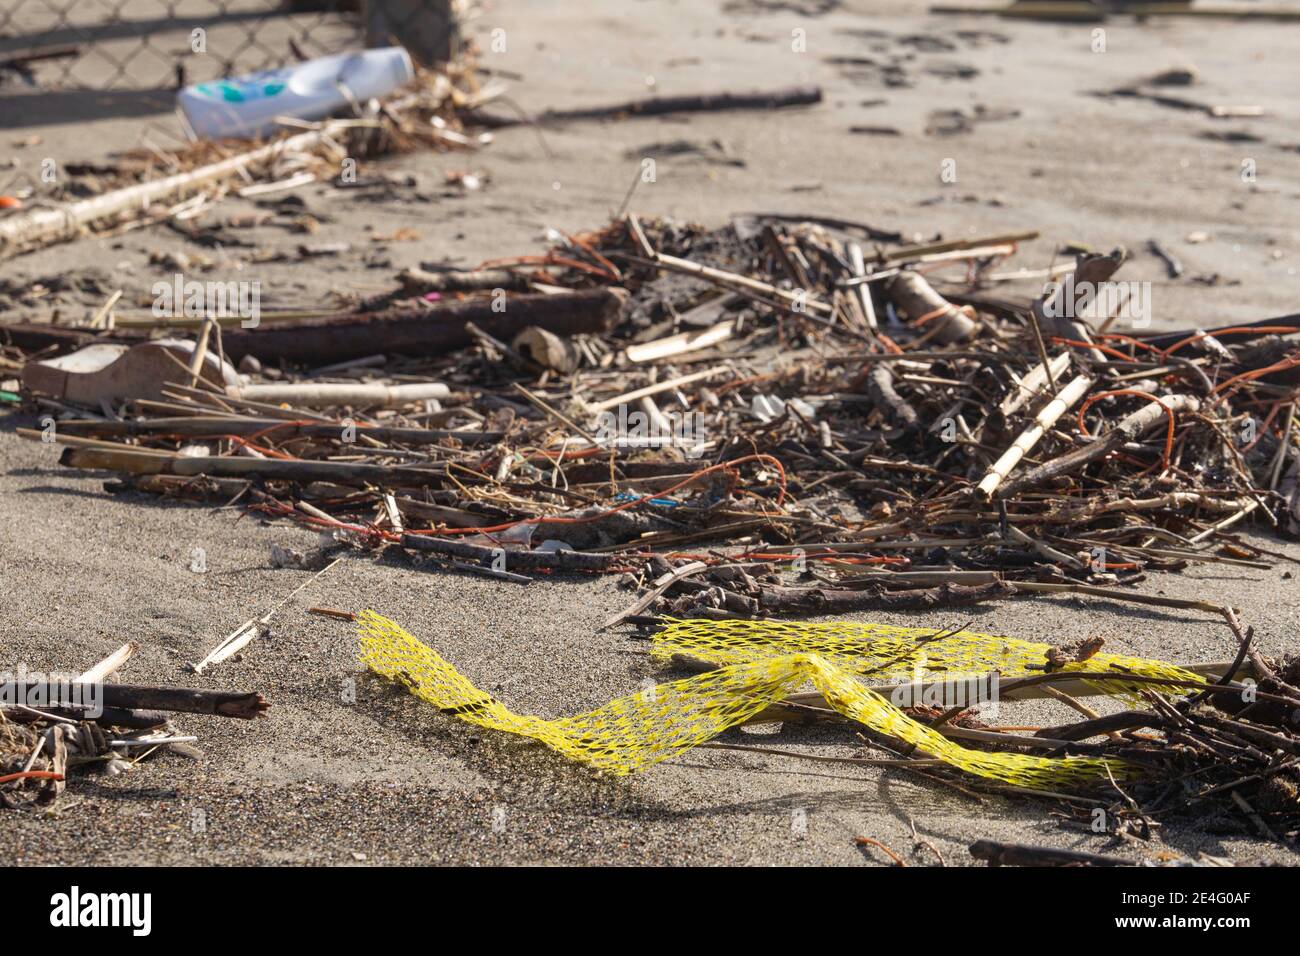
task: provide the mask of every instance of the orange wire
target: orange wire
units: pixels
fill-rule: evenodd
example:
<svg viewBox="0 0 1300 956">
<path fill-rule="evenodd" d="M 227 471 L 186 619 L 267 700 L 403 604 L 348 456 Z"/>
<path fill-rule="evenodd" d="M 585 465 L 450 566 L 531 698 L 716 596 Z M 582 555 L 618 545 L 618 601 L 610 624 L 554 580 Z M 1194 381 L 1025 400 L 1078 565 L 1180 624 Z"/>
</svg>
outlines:
<svg viewBox="0 0 1300 956">
<path fill-rule="evenodd" d="M 1287 404 L 1286 402 L 1274 402 L 1268 415 L 1258 430 L 1255 439 L 1241 449 L 1241 453 L 1243 456 L 1253 449 L 1264 436 L 1267 432 L 1274 419 L 1283 406 Z"/>
<path fill-rule="evenodd" d="M 335 424 L 342 428 L 342 423 L 324 422 L 317 420 L 287 420 L 274 424 L 245 436 L 219 432 L 190 435 L 172 434 L 157 436 L 181 440 L 190 439 L 222 439 L 231 441 L 241 446 L 247 447 L 269 457 L 281 460 L 296 461 L 301 459 L 289 454 L 254 443 L 254 440 L 270 433 L 289 426 Z M 364 429 L 379 427 L 370 423 L 354 423 L 357 428 Z"/>
<path fill-rule="evenodd" d="M 60 773 L 48 771 L 27 771 L 0 776 L 0 784 L 3 784 L 22 779 L 42 779 L 60 781 L 64 780 L 64 775 Z"/>
<path fill-rule="evenodd" d="M 860 847 L 872 846 L 878 848 L 893 860 L 895 865 L 901 867 L 907 867 L 907 863 L 894 851 L 880 841 L 864 836 L 857 836 L 855 839 L 855 844 Z"/>
<path fill-rule="evenodd" d="M 903 349 L 896 344 L 891 338 L 883 333 L 877 333 L 877 339 L 885 348 L 891 354 L 903 354 Z"/>
<path fill-rule="evenodd" d="M 1175 428 L 1175 414 L 1173 409 L 1156 396 L 1144 391 L 1135 389 L 1119 389 L 1094 394 L 1085 400 L 1078 413 L 1078 424 L 1080 432 L 1084 437 L 1092 437 L 1087 429 L 1084 417 L 1085 412 L 1096 402 L 1107 397 L 1125 395 L 1139 397 L 1158 404 L 1165 412 L 1168 424 L 1162 465 L 1166 470 L 1169 466 L 1173 447 Z"/>
<path fill-rule="evenodd" d="M 1096 336 L 1101 339 L 1122 341 L 1130 344 L 1137 348 L 1141 348 L 1159 355 L 1163 358 L 1164 356 L 1160 349 L 1132 336 L 1120 333 L 1101 333 Z"/>
<path fill-rule="evenodd" d="M 956 307 L 950 303 L 945 303 L 944 305 L 922 315 L 915 319 L 912 324 L 918 326 L 923 325 L 939 317 L 958 311 Z"/>
<path fill-rule="evenodd" d="M 1233 327 L 1214 332 L 1203 332 L 1187 337 L 1160 353 L 1162 358 L 1166 358 L 1171 354 L 1185 346 L 1209 337 L 1217 338 L 1225 335 L 1250 333 L 1269 334 L 1278 334 L 1300 332 L 1300 328 L 1285 326 L 1269 326 L 1255 327 L 1247 326 L 1245 327 Z"/>
<path fill-rule="evenodd" d="M 615 281 L 619 281 L 621 275 L 616 266 L 599 252 L 593 248 L 588 240 L 580 236 L 565 234 L 566 238 L 573 244 L 581 248 L 597 260 L 601 267 L 607 270 L 609 277 Z"/>
<path fill-rule="evenodd" d="M 1250 381 L 1278 371 L 1285 371 L 1300 366 L 1300 355 L 1294 355 L 1270 366 L 1245 372 L 1231 378 L 1215 388 L 1213 394 L 1217 394 L 1232 385 L 1240 381 Z"/>
<path fill-rule="evenodd" d="M 1125 361 L 1132 361 L 1132 356 L 1126 354 L 1119 350 L 1104 345 L 1069 339 L 1056 336 L 1051 336 L 1050 341 L 1056 344 L 1062 344 L 1079 348 L 1096 349 Z"/>
</svg>

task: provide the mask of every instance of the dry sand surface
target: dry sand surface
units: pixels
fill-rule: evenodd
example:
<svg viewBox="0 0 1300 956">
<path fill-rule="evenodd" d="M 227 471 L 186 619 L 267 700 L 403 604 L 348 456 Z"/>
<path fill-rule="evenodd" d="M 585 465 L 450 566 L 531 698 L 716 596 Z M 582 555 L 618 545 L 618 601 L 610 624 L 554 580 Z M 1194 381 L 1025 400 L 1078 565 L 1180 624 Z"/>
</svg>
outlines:
<svg viewBox="0 0 1300 956">
<path fill-rule="evenodd" d="M 480 155 L 412 155 L 389 164 L 418 183 L 392 203 L 371 203 L 322 185 L 300 193 L 325 226 L 311 241 L 350 240 L 355 251 L 337 259 L 254 267 L 266 308 L 318 304 L 328 291 L 380 292 L 399 267 L 430 261 L 464 263 L 540 248 L 544 228 L 592 228 L 618 208 L 643 156 L 657 157 L 658 181 L 638 188 L 635 209 L 716 224 L 737 212 L 757 210 L 844 216 L 929 237 L 1041 230 L 1016 261 L 1041 268 L 1061 242 L 1136 250 L 1121 276 L 1152 281 L 1155 324 L 1185 328 L 1286 314 L 1300 303 L 1297 27 L 1167 20 L 1107 24 L 1107 52 L 1092 53 L 1092 28 L 925 15 L 905 3 L 655 2 L 491 4 L 473 32 L 506 29 L 507 52 L 484 55 L 485 65 L 514 75 L 512 96 L 524 110 L 590 105 L 645 95 L 822 83 L 827 95 L 819 107 L 770 115 L 732 114 L 503 131 Z M 184 670 L 235 626 L 278 603 L 307 573 L 269 567 L 270 544 L 311 545 L 309 533 L 223 510 L 103 493 L 102 477 L 59 470 L 56 447 L 21 441 L 12 432 L 30 417 L 0 417 L 0 666 L 79 670 L 130 638 L 143 643 L 130 680 L 263 691 L 274 707 L 259 723 L 183 717 L 177 725 L 200 736 L 201 761 L 169 757 L 115 778 L 79 776 L 54 814 L 0 816 L 0 854 L 19 863 L 885 863 L 853 846 L 858 834 L 883 841 L 917 864 L 935 861 L 929 849 L 913 850 L 912 826 L 952 864 L 970 863 L 966 847 L 978 837 L 1095 850 L 1108 840 L 1060 821 L 1051 802 L 968 795 L 902 772 L 699 749 L 629 779 L 604 779 L 531 744 L 464 725 L 359 672 L 350 625 L 305 614 L 308 605 L 378 609 L 439 649 L 482 687 L 520 710 L 553 716 L 597 705 L 659 675 L 639 642 L 595 628 L 633 598 L 612 580 L 564 579 L 518 585 L 414 569 L 403 561 L 351 556 L 301 592 L 267 637 L 201 679 Z M 935 626 L 971 620 L 975 629 L 1061 642 L 1101 633 L 1113 649 L 1188 662 L 1231 657 L 1232 636 L 1210 617 L 1063 598 L 1011 601 L 934 616 L 874 615 L 870 619 Z M 131 302 L 162 276 L 149 251 L 196 252 L 232 264 L 239 253 L 189 248 L 174 232 L 155 229 L 35 253 L 0 265 L 0 280 L 20 282 L 96 269 Z M 1150 593 L 1233 602 L 1271 650 L 1296 650 L 1298 587 L 1284 562 L 1273 571 L 1207 566 L 1149 581 Z M 135 143 L 143 121 L 128 116 L 49 126 L 31 101 L 4 121 L 0 152 L 26 164 L 93 160 Z M 1225 121 L 1140 100 L 1088 96 L 1167 68 L 1189 65 L 1201 79 L 1178 93 L 1210 103 L 1263 105 L 1267 118 Z M 1218 820 L 1116 851 L 1149 859 L 1164 848 L 1252 862 L 1292 862 L 1292 856 Z M 789 729 L 726 736 L 813 754 L 848 755 L 844 731 Z M 446 170 L 485 169 L 488 187 L 463 197 L 443 190 Z M 1172 282 L 1144 245 L 1156 237 L 1182 258 L 1188 273 Z M 252 234 L 261 247 L 294 249 L 302 238 L 269 228 Z M 402 226 L 418 231 L 417 242 L 373 242 Z M 102 301 L 94 294 L 59 306 L 72 317 Z M 1027 703 L 1003 709 L 1028 723 L 1043 712 Z M 208 573 L 188 570 L 193 548 L 206 549 Z M 932 127 L 954 123 L 959 110 L 971 129 L 946 135 Z M 900 135 L 850 133 L 852 126 L 894 126 Z M 957 183 L 940 183 L 942 160 L 956 159 Z M 806 30 L 806 52 L 791 51 L 792 30 Z M 1255 160 L 1256 182 L 1241 181 L 1242 160 Z M 11 142 L 37 133 L 44 145 L 20 149 Z M 1300 547 L 1269 541 L 1300 560 Z M 1224 143 L 1224 132 L 1257 138 Z"/>
</svg>

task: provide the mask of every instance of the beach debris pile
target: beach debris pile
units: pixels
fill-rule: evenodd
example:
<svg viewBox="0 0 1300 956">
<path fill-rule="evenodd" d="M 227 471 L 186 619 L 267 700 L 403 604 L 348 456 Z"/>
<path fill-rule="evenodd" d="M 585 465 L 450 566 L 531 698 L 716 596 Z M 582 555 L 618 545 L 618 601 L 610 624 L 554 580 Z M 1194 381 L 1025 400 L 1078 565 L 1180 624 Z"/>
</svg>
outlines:
<svg viewBox="0 0 1300 956">
<path fill-rule="evenodd" d="M 48 427 L 19 433 L 65 445 L 63 465 L 120 472 L 112 488 L 240 502 L 269 519 L 291 520 L 367 547 L 399 547 L 434 563 L 481 566 L 483 572 L 631 572 L 655 597 L 634 610 L 726 616 L 954 606 L 1022 593 L 1097 587 L 1121 591 L 1150 573 L 1206 563 L 1261 568 L 1280 558 L 1237 533 L 1255 523 L 1293 534 L 1300 511 L 1300 463 L 1293 426 L 1300 354 L 1290 343 L 1300 321 L 1291 317 L 1226 329 L 1160 334 L 1083 316 L 1133 305 L 1105 298 L 1125 253 L 1083 254 L 1052 269 L 1048 295 L 1028 302 L 995 294 L 999 263 L 1032 233 L 905 245 L 893 234 L 851 223 L 750 216 L 715 230 L 626 216 L 591 234 L 559 236 L 545 253 L 499 259 L 470 270 L 404 270 L 391 292 L 311 315 L 263 313 L 256 329 L 234 320 L 123 315 L 110 330 L 16 323 L 1 328 L 29 400 L 52 416 Z"/>
<path fill-rule="evenodd" d="M 114 682 L 117 672 L 139 653 L 139 643 L 130 641 L 81 674 L 8 673 L 0 676 L 0 807 L 11 809 L 37 809 L 51 806 L 64 791 L 72 772 L 95 770 L 112 776 L 131 771 L 137 764 L 165 753 L 198 759 L 197 736 L 182 732 L 171 723 L 175 714 L 192 714 L 251 720 L 263 716 L 269 706 L 261 694 L 150 685 L 131 685 Z"/>
<path fill-rule="evenodd" d="M 1114 832 L 1149 832 L 1159 813 L 1227 806 L 1254 832 L 1295 839 L 1295 667 L 1264 655 L 1231 606 L 1135 589 L 1148 576 L 1203 564 L 1266 569 L 1289 559 L 1243 531 L 1261 526 L 1292 536 L 1300 519 L 1300 460 L 1294 426 L 1300 315 L 1223 328 L 1152 332 L 1144 286 L 1116 279 L 1127 253 L 1077 250 L 1039 271 L 1006 265 L 1030 232 L 922 242 L 855 220 L 752 213 L 713 229 L 627 213 L 586 234 L 551 232 L 549 248 L 460 268 L 404 269 L 388 291 L 307 312 L 263 311 L 255 328 L 226 315 L 157 318 L 120 309 L 112 328 L 10 323 L 0 329 L 12 397 L 45 417 L 19 435 L 62 445 L 64 467 L 116 473 L 106 490 L 218 502 L 321 533 L 316 546 L 281 555 L 277 565 L 326 572 L 344 554 L 387 554 L 417 569 L 481 574 L 514 588 L 554 574 L 617 575 L 637 595 L 601 629 L 630 624 L 658 647 L 671 640 L 677 619 L 741 627 L 739 644 L 709 637 L 664 659 L 709 673 L 669 684 L 645 719 L 677 720 L 668 705 L 699 682 L 726 690 L 729 668 L 759 668 L 770 694 L 716 700 L 723 714 L 694 745 L 751 716 L 850 721 L 894 761 L 927 760 L 916 772 L 970 782 L 972 766 L 1046 766 L 1024 779 L 974 772 L 979 785 L 1072 795 L 1087 781 L 1052 782 L 1060 768 L 1092 768 L 1089 786 L 1112 787 Z M 1035 647 L 1022 675 L 981 657 L 980 675 L 999 675 L 1007 695 L 1051 696 L 1086 719 L 1029 733 L 985 723 L 968 707 L 896 703 L 860 682 L 863 639 L 837 657 L 802 630 L 784 644 L 769 635 L 775 617 L 947 608 L 1062 593 L 1215 616 L 1230 627 L 1237 658 L 1163 673 L 1087 668 L 1100 646 Z M 435 683 L 457 699 L 438 706 L 542 733 L 542 723 L 504 710 L 446 664 Z M 915 638 L 929 656 L 966 630 L 958 626 Z M 1078 700 L 1100 689 L 1128 709 L 1103 715 Z M 1018 298 L 1004 283 L 1027 278 L 1044 281 L 1042 296 Z M 244 648 L 260 631 L 254 619 L 215 649 Z M 407 665 L 379 672 L 416 681 Z M 811 697 L 794 689 L 807 678 L 819 688 Z"/>
</svg>

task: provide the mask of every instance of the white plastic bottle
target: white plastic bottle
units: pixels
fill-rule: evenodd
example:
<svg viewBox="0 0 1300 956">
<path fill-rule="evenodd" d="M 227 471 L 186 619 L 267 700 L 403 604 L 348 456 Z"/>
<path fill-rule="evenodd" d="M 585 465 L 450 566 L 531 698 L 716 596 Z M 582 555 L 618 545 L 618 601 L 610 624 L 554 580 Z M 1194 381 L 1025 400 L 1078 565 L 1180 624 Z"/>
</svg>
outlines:
<svg viewBox="0 0 1300 956">
<path fill-rule="evenodd" d="M 178 94 L 178 101 L 195 133 L 201 138 L 248 138 L 266 135 L 276 129 L 275 117 L 289 116 L 305 120 L 321 119 L 346 106 L 352 100 L 359 102 L 383 96 L 407 83 L 415 76 L 411 58 L 403 47 L 387 47 L 324 57 L 287 67 L 187 87 Z"/>
</svg>

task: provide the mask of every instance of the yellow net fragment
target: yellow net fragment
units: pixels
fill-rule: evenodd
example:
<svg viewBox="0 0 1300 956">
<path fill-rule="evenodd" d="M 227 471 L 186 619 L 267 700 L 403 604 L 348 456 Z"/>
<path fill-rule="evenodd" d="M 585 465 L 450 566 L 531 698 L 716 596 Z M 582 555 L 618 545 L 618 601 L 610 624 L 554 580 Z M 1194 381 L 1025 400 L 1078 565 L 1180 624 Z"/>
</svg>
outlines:
<svg viewBox="0 0 1300 956">
<path fill-rule="evenodd" d="M 1003 679 L 1041 674 L 1051 645 L 1009 637 L 962 631 L 953 634 L 932 629 L 841 621 L 822 623 L 752 620 L 668 619 L 669 625 L 653 636 L 653 654 L 662 661 L 679 654 L 719 665 L 744 663 L 789 653 L 814 654 L 857 675 L 881 681 L 932 680 L 997 672 Z M 1147 677 L 1202 682 L 1204 677 L 1174 665 L 1154 659 L 1100 652 L 1083 662 L 1063 664 L 1060 671 L 1129 673 Z M 1141 688 L 1162 689 L 1151 685 L 1119 679 L 1088 682 L 1108 693 L 1129 694 Z"/>
<path fill-rule="evenodd" d="M 575 716 L 552 719 L 517 714 L 473 685 L 448 662 L 393 621 L 366 610 L 357 619 L 363 662 L 378 674 L 402 683 L 417 697 L 474 725 L 530 737 L 570 758 L 616 774 L 631 773 L 707 741 L 758 714 L 809 681 L 835 711 L 879 733 L 914 746 L 919 751 L 977 776 L 1039 789 L 1132 776 L 1138 768 L 1120 760 L 1070 756 L 1057 758 L 967 749 L 912 718 L 857 678 L 867 660 L 886 662 L 894 655 L 861 636 L 869 633 L 901 652 L 917 642 L 910 629 L 883 629 L 858 632 L 860 640 L 846 642 L 845 631 L 812 630 L 806 644 L 818 652 L 801 650 L 800 625 L 769 628 L 770 622 L 675 622 L 656 638 L 656 653 L 689 652 L 723 665 L 704 674 L 662 684 Z M 988 670 L 995 660 L 1017 659 L 1015 646 L 1038 647 L 1006 638 L 992 638 L 999 644 L 981 644 L 980 635 L 965 635 L 943 660 Z M 1115 656 L 1131 668 L 1155 668 L 1186 673 L 1161 662 Z M 751 642 L 740 625 L 756 626 Z M 885 669 L 880 676 L 913 674 Z M 934 651 L 947 642 L 934 642 Z"/>
</svg>

